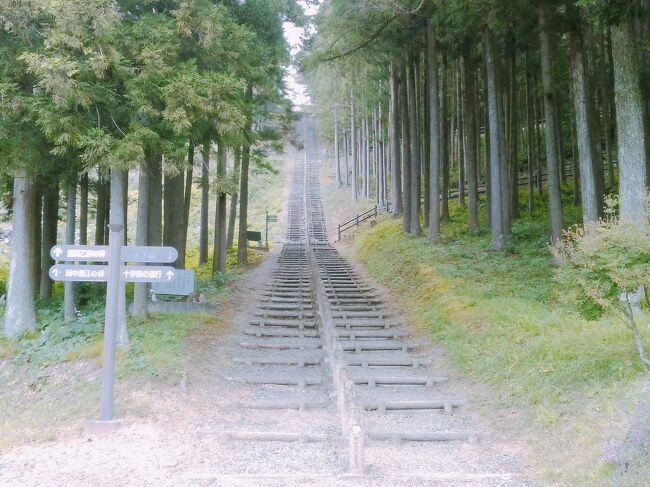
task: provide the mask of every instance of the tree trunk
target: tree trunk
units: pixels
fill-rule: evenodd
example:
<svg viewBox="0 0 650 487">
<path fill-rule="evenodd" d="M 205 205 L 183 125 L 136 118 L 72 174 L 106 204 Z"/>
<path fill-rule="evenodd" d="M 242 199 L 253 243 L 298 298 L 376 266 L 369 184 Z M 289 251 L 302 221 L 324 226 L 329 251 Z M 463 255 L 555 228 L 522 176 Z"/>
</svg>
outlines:
<svg viewBox="0 0 650 487">
<path fill-rule="evenodd" d="M 79 245 L 88 245 L 88 207 L 89 185 L 89 180 L 88 173 L 84 173 L 81 177 L 80 184 L 80 204 L 79 227 Z"/>
<path fill-rule="evenodd" d="M 607 35 L 602 35 L 602 59 L 599 71 L 599 81 L 601 98 L 602 118 L 602 130 L 604 137 L 607 161 L 608 184 L 608 188 L 614 188 L 615 181 L 612 133 L 611 100 L 611 82 L 610 65 L 609 61 L 611 53 L 611 42 L 605 41 L 610 37 Z"/>
<path fill-rule="evenodd" d="M 75 245 L 76 217 L 76 192 L 77 180 L 76 175 L 68 178 L 66 189 L 66 215 L 65 238 L 65 244 L 70 245 Z M 71 321 L 76 319 L 75 299 L 74 286 L 74 282 L 66 281 L 64 284 L 64 317 L 65 321 Z"/>
<path fill-rule="evenodd" d="M 548 7 L 543 3 L 538 10 L 541 63 L 542 67 L 542 78 L 544 93 L 544 107 L 547 161 L 547 171 L 549 195 L 550 225 L 550 233 L 552 245 L 558 243 L 562 236 L 563 219 L 562 212 L 559 168 L 557 146 L 557 130 L 555 124 L 556 120 L 555 113 L 555 85 L 553 80 L 551 42 L 547 24 L 548 18 Z"/>
<path fill-rule="evenodd" d="M 502 76 L 497 78 L 497 85 L 499 95 L 497 101 L 497 108 L 499 112 L 500 130 L 500 152 L 502 157 L 501 168 L 501 199 L 502 221 L 504 236 L 506 242 L 511 234 L 511 224 L 512 220 L 511 207 L 511 173 L 510 154 L 508 142 L 509 136 L 509 124 L 510 116 L 509 105 L 509 77 L 505 76 L 510 70 L 503 70 L 499 58 L 495 58 L 494 61 L 497 68 L 497 72 L 502 72 Z"/>
<path fill-rule="evenodd" d="M 441 221 L 449 221 L 449 181 L 450 175 L 449 146 L 448 146 L 450 131 L 449 131 L 448 108 L 448 101 L 447 90 L 448 92 L 447 57 L 444 53 L 441 68 L 441 106 L 442 118 L 440 122 L 442 126 L 442 133 L 440 150 L 441 154 Z"/>
<path fill-rule="evenodd" d="M 629 22 L 624 22 L 611 28 L 612 50 L 614 74 L 618 151 L 620 220 L 626 222 L 647 224 L 646 201 L 647 175 L 647 166 L 646 162 L 647 152 L 644 123 L 644 110 L 641 90 L 637 57 L 631 26 Z"/>
<path fill-rule="evenodd" d="M 13 211 L 12 222 L 13 230 L 11 238 L 11 258 L 9 270 L 4 326 L 5 334 L 11 338 L 23 332 L 35 330 L 36 323 L 33 294 L 33 278 L 31 261 L 32 253 L 30 244 L 33 232 L 33 212 L 32 201 L 34 194 L 33 184 L 24 169 L 15 171 L 13 189 Z"/>
<path fill-rule="evenodd" d="M 511 49 L 509 67 L 509 90 L 508 94 L 509 100 L 509 124 L 508 147 L 509 151 L 510 189 L 510 212 L 511 220 L 520 217 L 519 204 L 519 188 L 518 184 L 519 168 L 518 154 L 519 144 L 518 96 L 518 89 L 516 75 L 516 49 L 513 42 Z"/>
<path fill-rule="evenodd" d="M 543 195 L 543 173 L 542 152 L 543 148 L 542 133 L 542 129 L 540 125 L 540 121 L 542 117 L 542 110 L 539 97 L 534 95 L 533 100 L 533 104 L 535 116 L 535 131 L 536 143 L 535 145 L 537 150 L 536 159 L 537 163 L 536 168 L 536 183 L 539 195 Z"/>
<path fill-rule="evenodd" d="M 461 70 L 461 63 L 459 61 L 456 72 L 456 91 L 457 133 L 458 173 L 458 204 L 461 209 L 465 207 L 465 160 L 464 145 L 465 135 L 464 118 L 463 93 L 463 82 Z"/>
<path fill-rule="evenodd" d="M 490 131 L 490 114 L 488 105 L 489 98 L 488 87 L 487 62 L 483 62 L 484 67 L 483 71 L 484 77 L 483 87 L 484 107 L 484 115 L 483 119 L 484 127 L 484 134 L 485 180 L 486 206 L 488 227 L 489 225 L 491 229 L 491 205 L 492 197 L 491 192 L 492 188 L 491 179 L 491 163 L 490 158 L 491 154 Z"/>
<path fill-rule="evenodd" d="M 389 128 L 390 134 L 390 141 L 389 141 L 391 153 L 390 157 L 391 161 L 391 206 L 393 215 L 398 216 L 403 213 L 403 209 L 401 185 L 401 168 L 399 134 L 399 116 L 398 112 L 399 108 L 398 99 L 398 83 L 397 68 L 393 59 L 391 59 L 390 66 L 390 77 L 389 81 L 390 87 Z"/>
<path fill-rule="evenodd" d="M 335 173 L 336 181 L 336 187 L 339 188 L 341 187 L 341 170 L 339 144 L 339 132 L 337 112 L 336 106 L 334 109 L 334 145 L 335 159 L 335 163 L 336 175 Z"/>
<path fill-rule="evenodd" d="M 475 98 L 475 71 L 469 46 L 463 52 L 462 58 L 464 78 L 464 102 L 463 106 L 464 124 L 465 146 L 465 157 L 467 168 L 468 198 L 468 227 L 473 230 L 478 229 L 478 165 L 476 147 L 476 108 L 477 101 Z"/>
<path fill-rule="evenodd" d="M 502 171 L 501 166 L 503 162 L 501 150 L 501 130 L 500 111 L 498 107 L 498 100 L 499 92 L 498 88 L 495 61 L 495 51 L 493 33 L 488 28 L 484 32 L 484 39 L 485 59 L 487 71 L 488 111 L 490 137 L 490 169 L 491 199 L 490 206 L 491 216 L 490 220 L 492 237 L 491 241 L 492 249 L 501 250 L 505 248 L 505 239 L 503 223 L 501 176 Z"/>
<path fill-rule="evenodd" d="M 410 162 L 410 223 L 408 232 L 414 236 L 420 233 L 419 213 L 420 207 L 420 186 L 421 182 L 420 167 L 420 150 L 418 142 L 417 95 L 416 97 L 416 62 L 415 53 L 411 51 L 409 61 L 407 77 L 407 89 L 409 124 Z"/>
<path fill-rule="evenodd" d="M 353 90 L 350 96 L 351 124 L 351 142 L 352 164 L 352 185 L 351 190 L 354 203 L 358 201 L 359 194 L 358 187 L 358 168 L 357 139 L 356 119 L 355 98 Z"/>
<path fill-rule="evenodd" d="M 52 281 L 49 276 L 49 269 L 54 262 L 51 258 L 50 254 L 50 250 L 57 242 L 57 233 L 59 202 L 59 187 L 58 181 L 50 185 L 46 185 L 44 190 L 43 205 L 42 238 L 41 254 L 40 299 L 47 299 L 52 297 Z"/>
<path fill-rule="evenodd" d="M 173 233 L 173 208 L 176 196 L 175 191 L 174 177 L 166 174 L 163 177 L 163 245 L 168 246 L 173 246 L 173 240 L 172 235 Z"/>
<path fill-rule="evenodd" d="M 201 190 L 200 230 L 199 241 L 199 266 L 203 266 L 208 261 L 208 222 L 209 200 L 209 172 L 211 145 L 211 141 L 205 140 L 202 146 L 202 157 Z"/>
<path fill-rule="evenodd" d="M 428 71 L 429 65 L 427 49 L 426 45 L 422 64 L 423 68 L 422 94 L 421 98 L 422 108 L 422 125 L 420 133 L 420 138 L 422 142 L 422 154 L 421 159 L 422 177 L 424 185 L 423 206 L 423 225 L 428 230 L 430 223 L 430 210 L 431 178 L 430 173 L 431 169 L 430 152 L 431 141 L 429 136 L 431 132 L 430 124 L 429 79 Z"/>
<path fill-rule="evenodd" d="M 576 120 L 575 113 L 571 113 L 571 132 L 572 156 L 573 179 L 574 183 L 573 194 L 573 206 L 577 207 L 581 205 L 580 175 L 579 156 L 578 156 Z M 572 103 L 575 104 L 575 97 L 572 95 Z"/>
<path fill-rule="evenodd" d="M 124 175 L 124 171 L 120 171 L 113 169 L 111 172 L 110 197 L 110 223 L 123 225 L 126 212 L 124 205 L 125 180 Z M 119 347 L 128 347 L 129 341 L 126 318 L 126 306 L 125 285 L 122 281 L 120 284 L 120 290 L 118 298 L 117 331 L 117 337 L 116 342 Z M 121 236 L 120 240 L 123 241 L 125 237 Z"/>
<path fill-rule="evenodd" d="M 123 213 L 122 222 L 124 227 L 123 244 L 128 246 L 128 175 L 129 173 L 127 169 L 121 172 L 123 180 L 122 185 L 122 197 L 123 201 L 122 203 Z"/>
<path fill-rule="evenodd" d="M 345 187 L 348 188 L 350 187 L 350 158 L 349 160 L 350 145 L 347 128 L 343 134 L 343 150 L 345 153 Z"/>
<path fill-rule="evenodd" d="M 157 155 L 152 158 L 150 165 L 149 186 L 148 239 L 148 245 L 155 246 L 160 246 L 162 243 L 162 155 Z"/>
<path fill-rule="evenodd" d="M 595 222 L 601 217 L 600 206 L 601 197 L 595 177 L 596 165 L 603 165 L 594 143 L 592 123 L 594 119 L 591 109 L 590 97 L 592 96 L 586 66 L 582 35 L 578 27 L 569 30 L 569 45 L 573 95 L 576 126 L 576 138 L 579 161 L 579 179 L 574 175 L 577 187 L 577 180 L 581 189 L 581 197 L 583 218 L 584 222 Z"/>
<path fill-rule="evenodd" d="M 187 242 L 189 226 L 189 216 L 191 204 L 191 199 L 195 151 L 195 146 L 193 140 L 190 138 L 188 145 L 188 156 L 186 172 L 185 176 L 184 193 L 182 220 L 182 232 L 180 244 L 179 255 L 181 262 L 181 267 L 185 268 L 186 264 Z"/>
<path fill-rule="evenodd" d="M 136 230 L 136 245 L 141 246 L 149 245 L 148 239 L 149 233 L 149 217 L 150 185 L 149 162 L 142 165 L 139 172 L 138 191 L 137 223 Z M 133 316 L 144 317 L 148 315 L 148 291 L 149 287 L 148 283 L 135 283 L 134 288 L 134 300 L 132 310 Z"/>
<path fill-rule="evenodd" d="M 412 202 L 411 181 L 412 158 L 411 147 L 409 105 L 409 79 L 408 71 L 409 57 L 405 51 L 401 65 L 401 76 L 402 82 L 400 87 L 401 91 L 400 95 L 401 121 L 402 132 L 401 136 L 402 156 L 402 174 L 403 172 L 402 189 L 404 210 L 403 219 L 403 230 L 406 234 L 411 232 L 411 219 L 413 200 Z"/>
<path fill-rule="evenodd" d="M 103 245 L 105 241 L 106 227 L 107 222 L 106 219 L 106 213 L 105 209 L 107 205 L 108 195 L 108 190 L 106 182 L 100 174 L 97 183 L 96 219 L 95 232 L 95 245 Z"/>
<path fill-rule="evenodd" d="M 226 247 L 229 249 L 233 247 L 234 243 L 234 237 L 237 218 L 238 192 L 237 190 L 232 193 L 230 201 L 227 241 Z M 233 182 L 235 187 L 238 187 L 240 178 L 241 154 L 241 147 L 238 143 L 234 148 Z"/>
<path fill-rule="evenodd" d="M 535 208 L 535 193 L 534 178 L 536 163 L 536 133 L 534 117 L 533 96 L 531 86 L 531 76 L 529 59 L 529 55 L 527 51 L 526 56 L 526 76 L 525 83 L 526 105 L 526 119 L 527 127 L 526 131 L 527 137 L 527 156 L 528 160 L 527 164 L 528 184 L 528 209 L 529 213 L 533 213 Z"/>
<path fill-rule="evenodd" d="M 217 272 L 226 273 L 226 252 L 227 236 L 226 231 L 227 215 L 226 211 L 227 207 L 227 193 L 220 187 L 217 197 L 215 216 L 215 233 L 213 255 L 213 266 L 212 271 L 213 275 Z M 218 139 L 217 167 L 217 176 L 220 181 L 225 181 L 227 168 L 227 150 L 223 139 Z"/>
<path fill-rule="evenodd" d="M 429 148 L 430 168 L 430 190 L 428 239 L 433 243 L 438 243 L 440 236 L 440 199 L 439 184 L 440 162 L 440 119 L 438 97 L 438 48 L 435 28 L 433 21 L 429 19 L 427 23 L 427 47 L 428 69 L 429 135 L 430 144 Z"/>
<path fill-rule="evenodd" d="M 34 233 L 32 239 L 32 256 L 31 260 L 33 277 L 32 281 L 34 285 L 33 291 L 35 295 L 39 293 L 40 285 L 41 265 L 42 231 L 43 197 L 43 183 L 36 183 L 34 195 L 32 202 L 34 215 Z"/>
<path fill-rule="evenodd" d="M 239 227 L 238 246 L 238 265 L 247 264 L 247 221 L 248 199 L 249 161 L 250 163 L 250 144 L 245 136 L 242 152 L 241 168 L 240 195 Z"/>
</svg>

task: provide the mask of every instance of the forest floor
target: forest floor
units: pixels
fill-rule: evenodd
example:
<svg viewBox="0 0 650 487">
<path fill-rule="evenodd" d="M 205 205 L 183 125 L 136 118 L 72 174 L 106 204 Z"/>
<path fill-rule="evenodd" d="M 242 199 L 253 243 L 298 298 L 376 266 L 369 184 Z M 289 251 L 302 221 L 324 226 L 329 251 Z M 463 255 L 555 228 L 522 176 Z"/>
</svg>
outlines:
<svg viewBox="0 0 650 487">
<path fill-rule="evenodd" d="M 370 276 L 388 288 L 392 300 L 400 305 L 413 324 L 449 354 L 450 362 L 470 381 L 480 385 L 477 399 L 486 417 L 493 418 L 495 430 L 521 440 L 530 477 L 539 485 L 645 486 L 650 475 L 650 414 L 647 407 L 650 381 L 638 357 L 632 337 L 616 316 L 606 315 L 598 319 L 586 319 L 570 295 L 555 282 L 548 249 L 546 207 L 543 196 L 533 216 L 525 215 L 513 225 L 513 238 L 505 254 L 489 251 L 489 231 L 484 225 L 477 233 L 466 230 L 466 212 L 451 201 L 451 221 L 442 225 L 442 244 L 432 247 L 424 237 L 404 237 L 400 221 L 385 214 L 343 237 L 337 248 L 351 258 L 360 262 Z M 325 190 L 332 233 L 338 223 L 372 207 L 374 201 L 360 201 L 354 209 L 340 203 L 350 199 L 346 189 L 334 187 L 332 162 L 323 166 L 321 183 Z M 571 187 L 564 186 L 565 218 L 570 225 L 580 219 L 579 209 L 571 206 Z M 522 209 L 527 204 L 522 191 Z M 480 217 L 485 222 L 485 206 Z"/>
</svg>

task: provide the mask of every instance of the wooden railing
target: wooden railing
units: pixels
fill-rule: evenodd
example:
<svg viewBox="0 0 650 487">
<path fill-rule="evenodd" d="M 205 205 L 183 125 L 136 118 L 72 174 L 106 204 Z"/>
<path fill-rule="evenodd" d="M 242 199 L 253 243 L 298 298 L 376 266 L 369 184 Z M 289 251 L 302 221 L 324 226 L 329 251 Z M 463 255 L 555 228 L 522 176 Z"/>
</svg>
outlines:
<svg viewBox="0 0 650 487">
<path fill-rule="evenodd" d="M 340 240 L 342 233 L 351 229 L 357 227 L 362 223 L 370 218 L 377 217 L 380 212 L 388 212 L 390 207 L 390 203 L 386 203 L 385 205 L 376 205 L 372 208 L 365 212 L 357 215 L 353 218 L 349 220 L 338 225 L 338 240 Z"/>
<path fill-rule="evenodd" d="M 390 202 L 380 206 L 377 205 L 365 212 L 357 215 L 351 219 L 338 225 L 338 241 L 343 233 L 351 229 L 359 226 L 359 224 L 371 218 L 378 216 L 379 212 L 390 212 Z M 454 199 L 459 197 L 459 188 L 451 188 L 448 192 L 448 199 Z M 518 185 L 523 186 L 528 184 L 528 174 L 518 177 Z M 573 177 L 573 167 L 570 163 L 565 166 L 565 173 L 567 177 Z M 482 180 L 477 189 L 479 194 L 486 194 L 486 184 Z M 547 182 L 547 177 L 546 170 L 541 175 L 542 182 Z M 421 204 L 425 203 L 423 193 L 421 196 Z M 537 173 L 533 177 L 538 178 Z M 467 195 L 467 185 L 465 191 Z M 439 198 L 442 199 L 442 194 Z"/>
</svg>

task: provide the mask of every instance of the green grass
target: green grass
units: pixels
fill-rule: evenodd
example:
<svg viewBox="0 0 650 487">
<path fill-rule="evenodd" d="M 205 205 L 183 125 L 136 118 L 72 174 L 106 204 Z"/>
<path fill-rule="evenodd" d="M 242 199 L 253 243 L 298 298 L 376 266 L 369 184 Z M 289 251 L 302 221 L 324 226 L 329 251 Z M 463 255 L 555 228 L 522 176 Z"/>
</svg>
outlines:
<svg viewBox="0 0 650 487">
<path fill-rule="evenodd" d="M 614 316 L 606 316 L 597 321 L 587 321 L 554 280 L 548 247 L 546 206 L 543 202 L 533 215 L 525 215 L 513 224 L 513 236 L 505 252 L 490 251 L 490 234 L 485 226 L 475 233 L 467 230 L 465 210 L 451 204 L 451 221 L 442 225 L 442 243 L 433 246 L 423 237 L 408 237 L 402 234 L 400 221 L 385 216 L 374 228 L 365 227 L 356 234 L 353 244 L 357 255 L 365 264 L 370 274 L 399 295 L 414 322 L 447 348 L 457 365 L 474 380 L 491 385 L 495 406 L 520 407 L 536 431 L 553 431 L 563 435 L 570 448 L 584 441 L 586 448 L 575 452 L 575 468 L 555 470 L 552 463 L 563 464 L 553 453 L 540 454 L 537 460 L 545 480 L 571 486 L 573 475 L 592 481 L 580 485 L 599 485 L 608 474 L 609 468 L 602 460 L 601 447 L 621 411 L 629 410 L 637 400 L 644 371 L 629 333 Z M 579 221 L 579 210 L 565 203 L 565 218 L 568 224 Z M 562 441 L 553 438 L 538 443 L 553 449 Z M 570 200 L 570 187 L 564 187 L 565 199 Z M 482 222 L 486 221 L 483 207 Z"/>
</svg>

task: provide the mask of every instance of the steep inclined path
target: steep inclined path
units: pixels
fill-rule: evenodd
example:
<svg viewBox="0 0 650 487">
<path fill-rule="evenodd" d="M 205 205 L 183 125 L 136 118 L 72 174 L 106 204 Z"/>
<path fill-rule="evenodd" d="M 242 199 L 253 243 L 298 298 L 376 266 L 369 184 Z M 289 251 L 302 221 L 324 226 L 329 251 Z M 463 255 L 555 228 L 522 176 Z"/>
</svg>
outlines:
<svg viewBox="0 0 650 487">
<path fill-rule="evenodd" d="M 224 433 L 237 450 L 253 447 L 262 465 L 255 465 L 256 457 L 250 457 L 253 474 L 247 481 L 276 480 L 314 482 L 340 482 L 367 485 L 526 485 L 516 473 L 520 468 L 509 452 L 493 446 L 482 430 L 455 413 L 466 399 L 439 392 L 446 379 L 436 372 L 421 343 L 411 339 L 400 317 L 393 313 L 376 290 L 329 244 L 320 196 L 318 159 L 315 130 L 310 120 L 304 128 L 306 150 L 304 158 L 295 162 L 288 205 L 286 240 L 255 307 L 243 330 L 229 380 L 245 386 L 247 398 L 234 404 L 244 415 L 236 428 Z M 278 461 L 279 457 L 298 470 L 277 471 Z"/>
<path fill-rule="evenodd" d="M 109 486 L 308 486 L 527 486 L 521 474 L 521 447 L 493 433 L 483 415 L 476 414 L 474 388 L 465 389 L 462 380 L 426 338 L 415 339 L 402 319 L 369 281 L 329 243 L 320 196 L 316 130 L 311 119 L 305 125 L 306 153 L 296 157 L 287 200 L 285 245 L 234 288 L 228 305 L 219 309 L 221 331 L 207 340 L 198 329 L 187 357 L 187 380 L 184 388 L 152 382 L 119 383 L 116 404 L 123 425 L 112 434 L 91 437 L 81 432 L 65 434 L 48 442 L 23 445 L 0 455 L 0 485 L 27 487 L 68 485 Z"/>
</svg>

